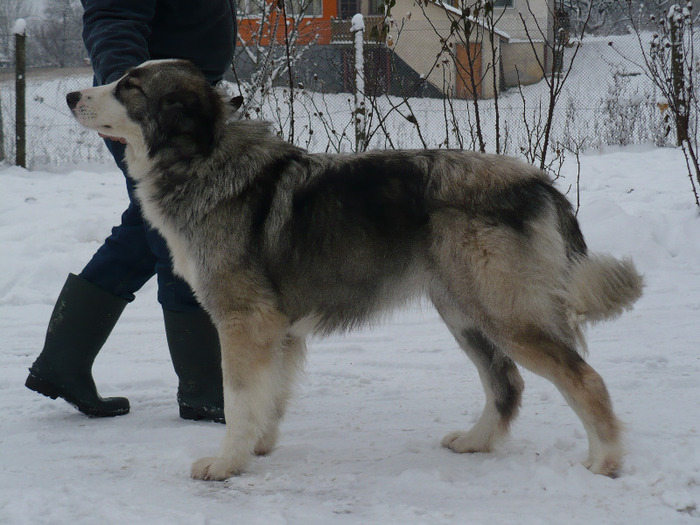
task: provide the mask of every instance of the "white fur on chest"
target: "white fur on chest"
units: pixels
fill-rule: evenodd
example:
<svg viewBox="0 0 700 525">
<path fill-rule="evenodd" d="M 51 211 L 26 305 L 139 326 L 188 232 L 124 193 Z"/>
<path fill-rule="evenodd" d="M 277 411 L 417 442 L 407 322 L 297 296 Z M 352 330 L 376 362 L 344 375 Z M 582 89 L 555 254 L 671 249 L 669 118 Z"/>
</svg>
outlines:
<svg viewBox="0 0 700 525">
<path fill-rule="evenodd" d="M 138 181 L 136 191 L 145 220 L 163 236 L 169 248 L 174 272 L 185 280 L 196 292 L 198 272 L 195 271 L 197 267 L 192 256 L 187 248 L 188 244 L 187 240 L 171 225 L 151 196 L 155 194 L 151 181 L 146 177 L 142 175 L 152 168 L 147 160 L 140 162 L 135 159 L 129 159 L 128 163 L 132 176 Z"/>
</svg>

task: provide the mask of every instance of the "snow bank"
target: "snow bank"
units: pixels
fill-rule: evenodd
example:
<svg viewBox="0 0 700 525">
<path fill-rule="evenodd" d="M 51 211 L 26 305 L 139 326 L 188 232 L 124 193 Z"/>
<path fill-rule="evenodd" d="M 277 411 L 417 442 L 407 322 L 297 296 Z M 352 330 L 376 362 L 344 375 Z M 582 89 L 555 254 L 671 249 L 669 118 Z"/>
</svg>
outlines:
<svg viewBox="0 0 700 525">
<path fill-rule="evenodd" d="M 169 359 L 153 283 L 149 283 L 127 310 L 97 360 L 94 373 L 102 395 L 128 395 L 133 412 L 115 419 L 87 419 L 63 402 L 45 399 L 23 387 L 27 368 L 39 353 L 53 303 L 68 272 L 79 271 L 118 219 L 125 202 L 123 178 L 116 170 L 105 173 L 78 171 L 60 174 L 0 167 L 0 313 L 0 414 L 0 523 L 7 524 L 306 524 L 471 524 L 698 524 L 700 503 L 700 363 L 697 340 L 700 305 L 700 223 L 689 190 L 681 151 L 653 149 L 583 156 L 580 222 L 592 250 L 633 257 L 646 278 L 647 288 L 636 309 L 616 321 L 594 327 L 589 332 L 590 361 L 606 380 L 618 413 L 627 425 L 627 457 L 621 477 L 615 480 L 592 475 L 578 463 L 587 456 L 585 431 L 552 385 L 526 372 L 523 408 L 510 439 L 490 454 L 456 455 L 438 446 L 443 434 L 475 423 L 484 399 L 476 373 L 430 306 L 409 307 L 378 327 L 310 343 L 307 372 L 283 425 L 280 446 L 271 456 L 254 460 L 250 472 L 223 483 L 194 482 L 187 477 L 192 459 L 215 453 L 224 431 L 222 425 L 182 421 L 177 416 L 176 381 Z M 570 165 L 558 185 L 565 190 L 575 181 L 575 166 Z"/>
</svg>

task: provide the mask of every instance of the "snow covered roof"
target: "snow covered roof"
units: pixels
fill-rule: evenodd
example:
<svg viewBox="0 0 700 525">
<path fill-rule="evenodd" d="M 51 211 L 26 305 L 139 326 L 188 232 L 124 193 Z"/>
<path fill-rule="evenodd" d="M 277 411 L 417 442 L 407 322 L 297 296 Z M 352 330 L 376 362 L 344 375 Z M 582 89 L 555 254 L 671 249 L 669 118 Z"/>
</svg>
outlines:
<svg viewBox="0 0 700 525">
<path fill-rule="evenodd" d="M 447 11 L 460 16 L 460 18 L 463 14 L 462 10 L 451 5 L 445 3 L 441 0 L 431 0 L 431 3 L 435 4 L 436 6 L 441 7 Z M 494 27 L 494 33 L 506 40 L 510 40 L 510 35 L 507 33 Z M 479 20 L 474 18 L 470 16 L 471 17 L 467 17 L 469 20 L 487 29 L 489 29 L 483 20 Z"/>
</svg>

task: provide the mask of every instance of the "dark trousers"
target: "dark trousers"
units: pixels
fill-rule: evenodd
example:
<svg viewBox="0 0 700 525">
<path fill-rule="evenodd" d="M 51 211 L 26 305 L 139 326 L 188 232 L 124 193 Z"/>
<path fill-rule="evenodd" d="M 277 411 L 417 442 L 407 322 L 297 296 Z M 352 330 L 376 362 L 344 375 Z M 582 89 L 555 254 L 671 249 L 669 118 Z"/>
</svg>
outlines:
<svg viewBox="0 0 700 525">
<path fill-rule="evenodd" d="M 114 227 L 111 234 L 97 251 L 80 274 L 81 277 L 107 291 L 130 302 L 134 300 L 134 295 L 152 276 L 157 274 L 158 284 L 158 300 L 164 309 L 183 312 L 201 309 L 189 285 L 183 280 L 173 274 L 172 264 L 166 243 L 162 236 L 144 220 L 139 203 L 134 193 L 135 185 L 128 173 L 124 158 L 125 145 L 106 139 L 107 146 L 125 176 L 130 205 L 122 215 L 120 225 Z"/>
</svg>

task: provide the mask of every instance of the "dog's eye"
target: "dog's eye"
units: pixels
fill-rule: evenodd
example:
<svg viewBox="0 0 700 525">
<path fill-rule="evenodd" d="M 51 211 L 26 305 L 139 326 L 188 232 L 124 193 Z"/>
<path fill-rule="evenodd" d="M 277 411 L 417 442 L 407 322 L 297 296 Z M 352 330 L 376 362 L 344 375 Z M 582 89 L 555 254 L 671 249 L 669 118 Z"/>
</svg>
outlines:
<svg viewBox="0 0 700 525">
<path fill-rule="evenodd" d="M 139 82 L 137 82 L 134 78 L 130 77 L 125 77 L 120 83 L 118 89 L 124 91 L 129 90 L 134 91 L 138 91 L 143 92 Z"/>
<path fill-rule="evenodd" d="M 141 90 L 141 87 L 131 79 L 127 79 L 127 80 L 124 85 L 125 90 L 126 89 L 136 89 Z"/>
</svg>

